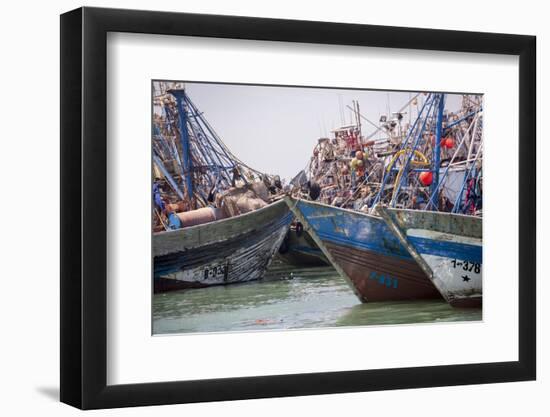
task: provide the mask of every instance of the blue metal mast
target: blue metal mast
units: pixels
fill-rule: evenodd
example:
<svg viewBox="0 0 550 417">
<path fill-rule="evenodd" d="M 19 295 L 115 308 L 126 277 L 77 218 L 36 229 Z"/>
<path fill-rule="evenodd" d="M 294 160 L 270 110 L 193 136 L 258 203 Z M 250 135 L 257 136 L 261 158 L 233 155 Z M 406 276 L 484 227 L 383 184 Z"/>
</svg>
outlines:
<svg viewBox="0 0 550 417">
<path fill-rule="evenodd" d="M 442 129 L 444 106 L 445 98 L 445 94 L 440 94 L 439 99 L 437 117 L 435 133 L 435 142 L 433 150 L 433 176 L 431 190 L 431 194 L 434 201 L 439 202 L 439 188 L 438 190 L 439 182 L 439 176 L 441 156 L 441 143 Z"/>
<path fill-rule="evenodd" d="M 186 93 L 184 89 L 174 89 L 167 92 L 175 97 L 178 111 L 180 130 L 180 138 L 182 149 L 182 158 L 184 178 L 188 197 L 191 203 L 193 196 L 192 165 L 192 162 L 190 152 L 189 134 L 187 128 L 187 117 L 188 119 L 187 111 L 184 105 Z"/>
<path fill-rule="evenodd" d="M 405 184 L 408 179 L 410 170 L 410 165 L 413 158 L 425 131 L 428 120 L 431 116 L 432 109 L 437 98 L 437 96 L 431 96 L 431 101 L 427 109 L 427 113 L 425 117 L 422 122 L 418 125 L 419 129 L 415 134 L 417 136 L 410 136 L 412 146 L 409 151 L 404 163 L 403 172 L 401 179 L 397 185 L 392 199 L 389 204 L 394 207 L 397 200 L 399 191 L 404 183 Z M 401 148 L 403 150 L 407 149 L 408 143 L 408 139 Z M 399 171 L 399 168 L 392 168 L 392 171 Z"/>
</svg>

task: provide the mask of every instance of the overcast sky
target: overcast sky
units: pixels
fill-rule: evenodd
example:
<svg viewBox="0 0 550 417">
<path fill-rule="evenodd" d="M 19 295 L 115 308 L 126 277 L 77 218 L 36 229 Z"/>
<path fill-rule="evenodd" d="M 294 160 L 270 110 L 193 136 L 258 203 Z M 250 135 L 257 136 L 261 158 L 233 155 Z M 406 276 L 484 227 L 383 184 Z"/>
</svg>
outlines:
<svg viewBox="0 0 550 417">
<path fill-rule="evenodd" d="M 332 129 L 341 126 L 341 109 L 344 108 L 344 124 L 350 124 L 352 112 L 345 106 L 352 106 L 352 100 L 358 100 L 362 114 L 376 124 L 382 114 L 399 110 L 417 93 L 356 90 L 343 90 L 312 88 L 273 87 L 214 84 L 186 83 L 186 88 L 189 96 L 224 142 L 238 158 L 252 167 L 262 172 L 279 175 L 283 178 L 289 179 L 306 166 L 319 137 L 329 136 Z M 446 108 L 453 111 L 460 107 L 461 95 L 447 95 Z M 363 122 L 363 134 L 366 135 L 375 129 L 366 122 Z M 417 112 L 413 109 L 413 117 Z"/>
</svg>

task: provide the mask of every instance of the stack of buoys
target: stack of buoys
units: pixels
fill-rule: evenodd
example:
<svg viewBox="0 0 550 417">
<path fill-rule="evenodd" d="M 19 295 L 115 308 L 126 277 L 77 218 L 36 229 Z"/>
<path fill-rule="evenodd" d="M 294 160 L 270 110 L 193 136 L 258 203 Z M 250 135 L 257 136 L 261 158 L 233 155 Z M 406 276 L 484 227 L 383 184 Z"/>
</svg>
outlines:
<svg viewBox="0 0 550 417">
<path fill-rule="evenodd" d="M 358 176 L 359 175 L 363 175 L 365 171 L 365 162 L 366 154 L 359 150 L 355 152 L 355 157 L 351 160 L 350 165 L 352 171 L 357 171 Z"/>
</svg>

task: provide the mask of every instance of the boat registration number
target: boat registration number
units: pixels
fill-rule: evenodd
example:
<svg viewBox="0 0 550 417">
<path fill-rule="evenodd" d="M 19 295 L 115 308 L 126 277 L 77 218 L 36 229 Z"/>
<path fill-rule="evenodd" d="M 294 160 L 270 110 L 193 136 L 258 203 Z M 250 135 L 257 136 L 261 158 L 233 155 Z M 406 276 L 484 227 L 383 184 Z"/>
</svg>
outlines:
<svg viewBox="0 0 550 417">
<path fill-rule="evenodd" d="M 457 259 L 452 259 L 451 263 L 454 269 L 459 268 L 466 272 L 471 272 L 479 274 L 481 271 L 481 264 Z"/>
<path fill-rule="evenodd" d="M 209 268 L 205 268 L 204 271 L 204 279 L 215 278 L 220 276 L 224 276 L 224 278 L 227 274 L 228 269 L 228 265 L 218 265 L 220 266 L 216 266 Z"/>
<path fill-rule="evenodd" d="M 369 276 L 370 279 L 378 282 L 378 284 L 386 286 L 388 288 L 398 289 L 398 279 L 393 277 L 372 271 Z"/>
</svg>

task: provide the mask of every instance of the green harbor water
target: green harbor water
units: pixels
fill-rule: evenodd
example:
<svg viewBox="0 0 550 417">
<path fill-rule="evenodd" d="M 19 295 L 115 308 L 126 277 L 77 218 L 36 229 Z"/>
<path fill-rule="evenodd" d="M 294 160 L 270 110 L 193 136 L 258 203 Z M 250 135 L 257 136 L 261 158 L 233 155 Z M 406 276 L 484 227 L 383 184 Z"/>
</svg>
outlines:
<svg viewBox="0 0 550 417">
<path fill-rule="evenodd" d="M 360 303 L 345 281 L 330 267 L 304 268 L 297 269 L 275 261 L 263 280 L 252 282 L 155 294 L 153 298 L 153 334 L 164 334 L 271 330 L 350 326 L 475 321 L 482 319 L 482 309 L 460 309 L 452 308 L 442 300 L 394 302 Z"/>
</svg>

